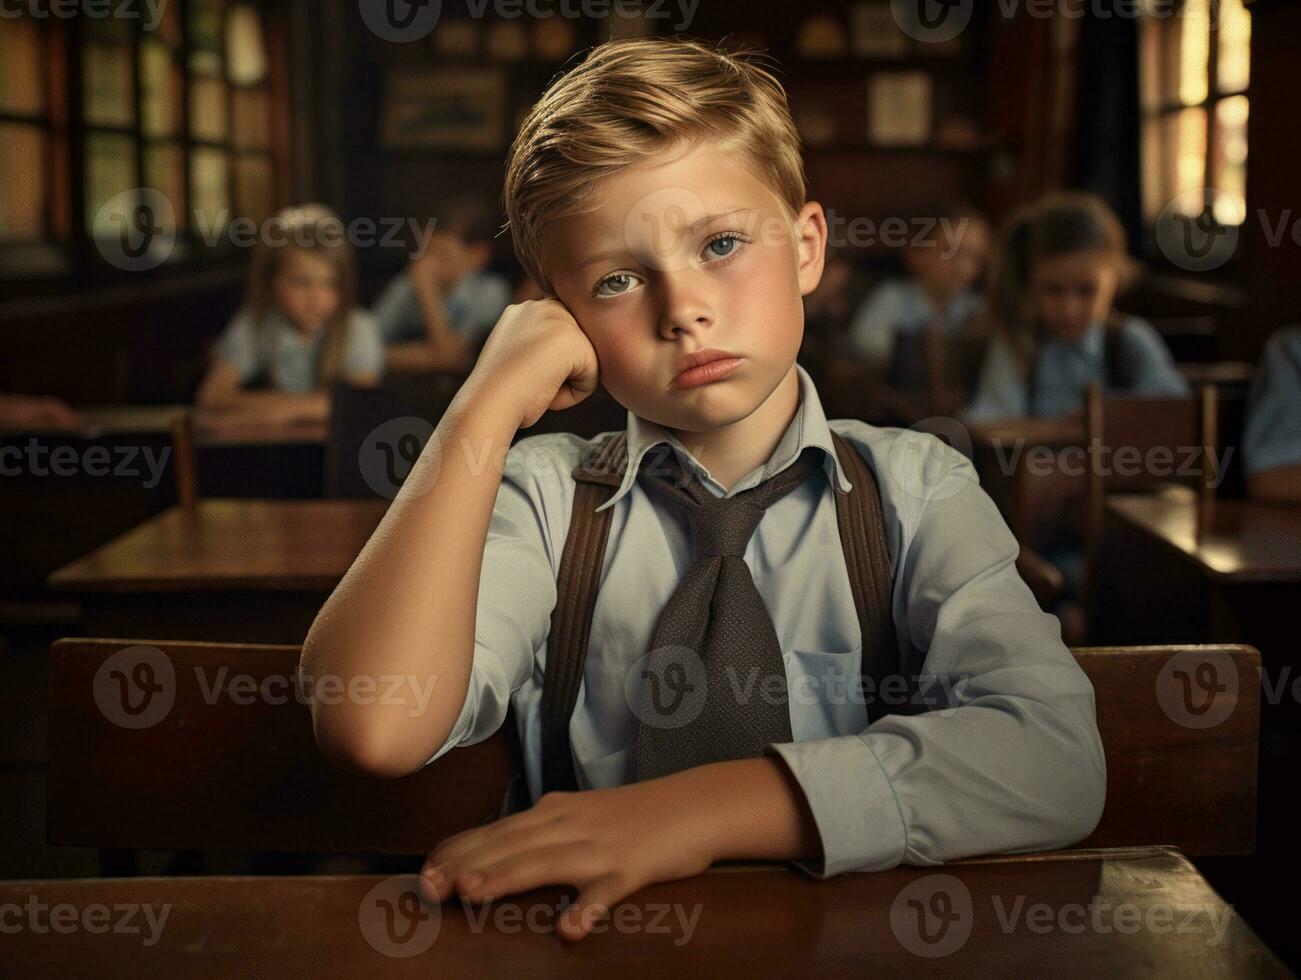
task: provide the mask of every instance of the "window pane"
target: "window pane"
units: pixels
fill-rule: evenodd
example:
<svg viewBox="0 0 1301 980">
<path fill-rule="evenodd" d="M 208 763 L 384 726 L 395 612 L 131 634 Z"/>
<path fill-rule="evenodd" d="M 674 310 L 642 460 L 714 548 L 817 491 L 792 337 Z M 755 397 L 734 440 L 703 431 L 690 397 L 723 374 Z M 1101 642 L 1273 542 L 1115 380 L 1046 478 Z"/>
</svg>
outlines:
<svg viewBox="0 0 1301 980">
<path fill-rule="evenodd" d="M 227 88 L 224 82 L 218 78 L 196 77 L 191 79 L 191 125 L 192 135 L 198 139 L 217 141 L 223 141 L 227 134 Z"/>
<path fill-rule="evenodd" d="M 226 49 L 228 79 L 239 85 L 258 85 L 266 78 L 268 67 L 261 19 L 256 9 L 248 4 L 239 4 L 231 8 L 227 16 Z"/>
<path fill-rule="evenodd" d="M 141 71 L 143 129 L 146 136 L 175 136 L 180 134 L 182 85 L 180 70 L 167 46 L 153 41 L 145 41 L 140 49 Z"/>
<path fill-rule="evenodd" d="M 1165 43 L 1167 30 L 1167 21 L 1146 16 L 1140 23 L 1140 95 L 1142 108 L 1149 111 L 1155 109 L 1165 101 L 1165 95 L 1162 83 L 1163 47 Z"/>
<path fill-rule="evenodd" d="M 132 49 L 127 44 L 92 42 L 83 47 L 85 118 L 90 125 L 131 126 L 135 123 L 135 107 L 132 70 Z"/>
<path fill-rule="evenodd" d="M 1187 0 L 1180 15 L 1174 20 L 1179 26 L 1180 39 L 1179 60 L 1179 100 L 1186 105 L 1196 104 L 1206 100 L 1208 85 L 1208 67 L 1210 19 L 1208 5 L 1210 0 Z"/>
<path fill-rule="evenodd" d="M 250 149 L 265 149 L 270 145 L 269 122 L 269 99 L 266 91 L 253 89 L 236 89 L 233 93 L 234 117 L 233 138 L 236 147 Z"/>
<path fill-rule="evenodd" d="M 229 180 L 228 155 L 223 151 L 207 148 L 195 148 L 191 157 L 191 187 L 194 218 L 199 231 L 224 229 L 230 219 Z"/>
<path fill-rule="evenodd" d="M 29 240 L 43 237 L 42 213 L 45 197 L 44 133 L 39 127 L 16 124 L 0 124 L 0 241 Z"/>
<path fill-rule="evenodd" d="M 46 74 L 41 65 L 41 40 L 37 23 L 29 18 L 7 18 L 0 18 L 0 109 L 17 114 L 39 114 L 45 106 L 42 85 Z"/>
<path fill-rule="evenodd" d="M 190 0 L 189 9 L 190 67 L 192 71 L 208 75 L 220 75 L 222 67 L 222 34 L 223 5 L 221 0 Z"/>
<path fill-rule="evenodd" d="M 1164 133 L 1166 128 L 1165 117 L 1150 117 L 1143 120 L 1142 135 L 1142 196 L 1145 221 L 1149 224 L 1154 223 L 1170 196 L 1167 190 L 1166 177 Z"/>
<path fill-rule="evenodd" d="M 260 222 L 270 217 L 274 210 L 274 177 L 270 158 L 246 156 L 237 159 L 235 170 L 235 183 L 236 205 L 239 214 Z"/>
<path fill-rule="evenodd" d="M 1242 0 L 1219 0 L 1219 11 L 1217 85 L 1220 92 L 1235 92 L 1244 90 L 1249 82 L 1251 15 L 1243 8 Z"/>
<path fill-rule="evenodd" d="M 1168 123 L 1172 128 L 1167 145 L 1174 149 L 1172 164 L 1173 168 L 1170 190 L 1172 199 L 1180 198 L 1180 207 L 1192 207 L 1196 204 L 1200 213 L 1201 192 L 1205 185 L 1207 117 L 1204 109 L 1187 109 L 1167 117 Z"/>
<path fill-rule="evenodd" d="M 177 224 L 183 229 L 186 225 L 184 203 L 184 157 L 181 148 L 174 144 L 147 144 L 144 150 L 143 164 L 145 184 L 166 196 L 171 206 Z"/>
<path fill-rule="evenodd" d="M 1248 97 L 1236 96 L 1221 100 L 1216 105 L 1215 147 L 1213 159 L 1215 188 L 1225 195 L 1215 203 L 1215 218 L 1221 224 L 1240 224 L 1244 219 L 1246 208 L 1245 194 L 1246 180 Z"/>
<path fill-rule="evenodd" d="M 93 232 L 116 233 L 119 229 L 117 225 L 100 215 L 100 227 L 96 229 L 96 219 L 102 207 L 114 196 L 136 186 L 136 161 L 134 140 L 130 137 L 113 134 L 98 133 L 86 136 L 86 224 Z"/>
</svg>

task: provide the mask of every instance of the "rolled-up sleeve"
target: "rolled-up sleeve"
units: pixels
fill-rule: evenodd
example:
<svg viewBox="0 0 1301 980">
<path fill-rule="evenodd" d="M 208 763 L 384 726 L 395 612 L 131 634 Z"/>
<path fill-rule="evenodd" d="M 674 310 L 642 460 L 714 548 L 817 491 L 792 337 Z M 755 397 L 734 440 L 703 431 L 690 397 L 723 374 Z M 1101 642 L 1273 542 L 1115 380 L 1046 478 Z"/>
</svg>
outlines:
<svg viewBox="0 0 1301 980">
<path fill-rule="evenodd" d="M 554 535 L 568 530 L 550 526 L 564 510 L 559 464 L 564 455 L 552 451 L 559 437 L 547 436 L 521 440 L 509 451 L 485 543 L 476 610 L 475 643 L 472 668 L 465 703 L 447 740 L 428 761 L 432 762 L 453 747 L 473 744 L 494 735 L 505 719 L 512 693 L 530 678 L 536 652 L 545 644 L 556 596 Z"/>
<path fill-rule="evenodd" d="M 921 673 L 926 712 L 884 716 L 858 734 L 773 746 L 803 790 L 821 838 L 823 859 L 799 865 L 818 878 L 849 870 L 883 870 L 901 863 L 927 865 L 977 854 L 1060 848 L 1086 838 L 1100 818 L 1105 795 L 1105 762 L 1097 729 L 1092 686 L 1061 639 L 1058 620 L 1042 612 L 1015 568 L 1018 545 L 966 459 L 932 437 L 902 433 L 914 451 L 889 453 L 888 465 L 875 467 L 889 519 L 897 520 L 900 545 L 895 560 L 894 620 L 902 646 L 925 652 Z"/>
</svg>

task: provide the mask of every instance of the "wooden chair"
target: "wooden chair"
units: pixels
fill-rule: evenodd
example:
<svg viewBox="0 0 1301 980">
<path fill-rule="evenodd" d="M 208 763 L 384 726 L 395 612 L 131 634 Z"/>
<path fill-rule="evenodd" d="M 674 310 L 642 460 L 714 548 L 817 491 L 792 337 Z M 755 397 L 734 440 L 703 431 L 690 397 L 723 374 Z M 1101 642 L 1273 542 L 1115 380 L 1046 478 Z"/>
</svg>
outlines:
<svg viewBox="0 0 1301 980">
<path fill-rule="evenodd" d="M 1098 828 L 1078 847 L 1113 847 L 1143 844 L 1171 844 L 1193 856 L 1244 855 L 1255 850 L 1260 710 L 1260 653 L 1250 646 L 1186 646 L 1076 648 L 1072 652 L 1094 686 L 1098 723 L 1107 763 L 1107 800 Z"/>
<path fill-rule="evenodd" d="M 123 848 L 264 850 L 268 851 L 424 853 L 449 835 L 495 818 L 512 771 L 504 738 L 453 751 L 412 776 L 391 781 L 368 779 L 339 770 L 323 757 L 315 743 L 308 706 L 295 700 L 293 683 L 299 656 L 298 647 L 156 642 L 151 659 L 111 658 L 132 644 L 122 641 L 69 639 L 54 643 L 51 652 L 47 833 L 51 843 Z M 116 670 L 155 688 L 160 708 L 143 699 L 143 687 L 128 689 L 139 715 L 125 714 Z M 152 721 L 151 711 L 160 714 L 155 724 L 133 730 L 118 723 Z M 270 693 L 246 695 L 245 684 Z"/>
<path fill-rule="evenodd" d="M 198 467 L 193 412 L 187 408 L 174 419 L 171 425 L 171 436 L 176 487 L 177 505 L 188 512 L 193 512 L 197 507 L 199 497 L 198 484 Z"/>
<path fill-rule="evenodd" d="M 118 640 L 68 639 L 52 646 L 47 797 L 48 837 L 51 843 L 125 848 L 222 848 L 281 851 L 425 853 L 448 835 L 495 819 L 511 774 L 510 753 L 504 734 L 451 752 L 412 776 L 390 781 L 369 780 L 337 770 L 322 757 L 313 739 L 308 708 L 291 696 L 299 652 L 296 647 L 156 642 L 148 658 L 114 657 L 132 644 Z M 1243 854 L 1254 849 L 1259 718 L 1259 655 L 1252 647 L 1188 647 L 1083 648 L 1073 652 L 1093 684 L 1107 765 L 1107 803 L 1099 826 L 1081 846 L 1176 845 L 1190 855 Z M 159 688 L 160 706 L 136 700 L 145 728 L 123 728 L 115 668 Z M 1191 707 L 1181 703 L 1185 679 L 1203 681 L 1207 663 L 1215 681 L 1196 693 Z"/>
<path fill-rule="evenodd" d="M 1125 395 L 1105 395 L 1096 382 L 1087 388 L 1084 405 L 1086 444 L 1090 460 L 1087 466 L 1084 533 L 1086 560 L 1084 592 L 1087 621 L 1094 623 L 1098 573 L 1104 538 L 1106 493 L 1150 490 L 1154 485 L 1175 482 L 1194 486 L 1199 496 L 1199 528 L 1210 523 L 1219 477 L 1215 463 L 1219 458 L 1218 405 L 1216 388 L 1203 385 L 1192 398 L 1155 398 Z M 1169 462 L 1162 462 L 1162 472 L 1151 472 L 1143 462 L 1155 451 L 1169 452 Z M 1199 453 L 1192 473 L 1181 472 L 1191 450 Z M 1115 454 L 1125 451 L 1134 462 L 1124 464 Z"/>
</svg>

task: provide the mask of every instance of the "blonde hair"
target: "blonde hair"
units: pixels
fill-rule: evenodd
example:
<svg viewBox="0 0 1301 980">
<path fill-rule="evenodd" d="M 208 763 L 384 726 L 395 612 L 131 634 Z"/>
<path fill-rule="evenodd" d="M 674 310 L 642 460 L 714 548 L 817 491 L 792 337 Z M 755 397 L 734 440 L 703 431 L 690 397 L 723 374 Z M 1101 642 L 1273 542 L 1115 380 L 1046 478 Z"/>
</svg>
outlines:
<svg viewBox="0 0 1301 980">
<path fill-rule="evenodd" d="M 616 40 L 594 47 L 583 62 L 553 83 L 526 117 L 507 157 L 503 201 L 516 253 L 525 271 L 550 294 L 555 293 L 542 268 L 547 228 L 555 219 L 583 213 L 597 182 L 673 146 L 707 136 L 733 145 L 795 215 L 805 204 L 806 182 L 801 147 L 782 84 L 761 62 L 765 56 L 751 52 L 729 53 L 683 37 Z"/>
<path fill-rule="evenodd" d="M 1116 264 L 1120 290 L 1130 285 L 1140 272 L 1140 265 L 1129 256 L 1124 229 L 1112 209 L 1098 195 L 1077 191 L 1051 193 L 1012 214 L 1005 225 L 991 265 L 988 312 L 993 328 L 1007 337 L 1027 370 L 1033 362 L 1040 340 L 1040 328 L 1028 305 L 1029 286 L 1034 262 L 1040 259 L 1080 252 L 1100 252 Z"/>
<path fill-rule="evenodd" d="M 256 329 L 260 331 L 268 314 L 275 310 L 274 280 L 280 271 L 286 250 L 293 248 L 321 257 L 331 264 L 338 278 L 339 303 L 334 313 L 324 325 L 316 376 L 317 385 L 326 386 L 337 377 L 346 351 L 348 326 L 355 302 L 356 280 L 353 253 L 345 235 L 342 221 L 336 213 L 324 205 L 311 203 L 283 209 L 270 218 L 254 249 L 248 276 L 246 305 Z M 276 230 L 274 236 L 270 233 L 273 226 Z"/>
</svg>

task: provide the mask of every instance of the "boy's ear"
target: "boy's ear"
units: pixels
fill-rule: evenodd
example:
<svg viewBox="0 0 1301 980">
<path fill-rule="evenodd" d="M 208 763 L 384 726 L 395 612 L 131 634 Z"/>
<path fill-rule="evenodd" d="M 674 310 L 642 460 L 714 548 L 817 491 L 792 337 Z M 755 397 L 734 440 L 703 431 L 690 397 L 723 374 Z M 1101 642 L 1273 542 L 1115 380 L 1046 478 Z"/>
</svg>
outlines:
<svg viewBox="0 0 1301 980">
<path fill-rule="evenodd" d="M 823 273 L 828 233 L 825 214 L 820 204 L 816 202 L 807 202 L 796 217 L 794 224 L 798 258 L 797 271 L 801 295 L 806 297 L 818 286 Z"/>
</svg>

